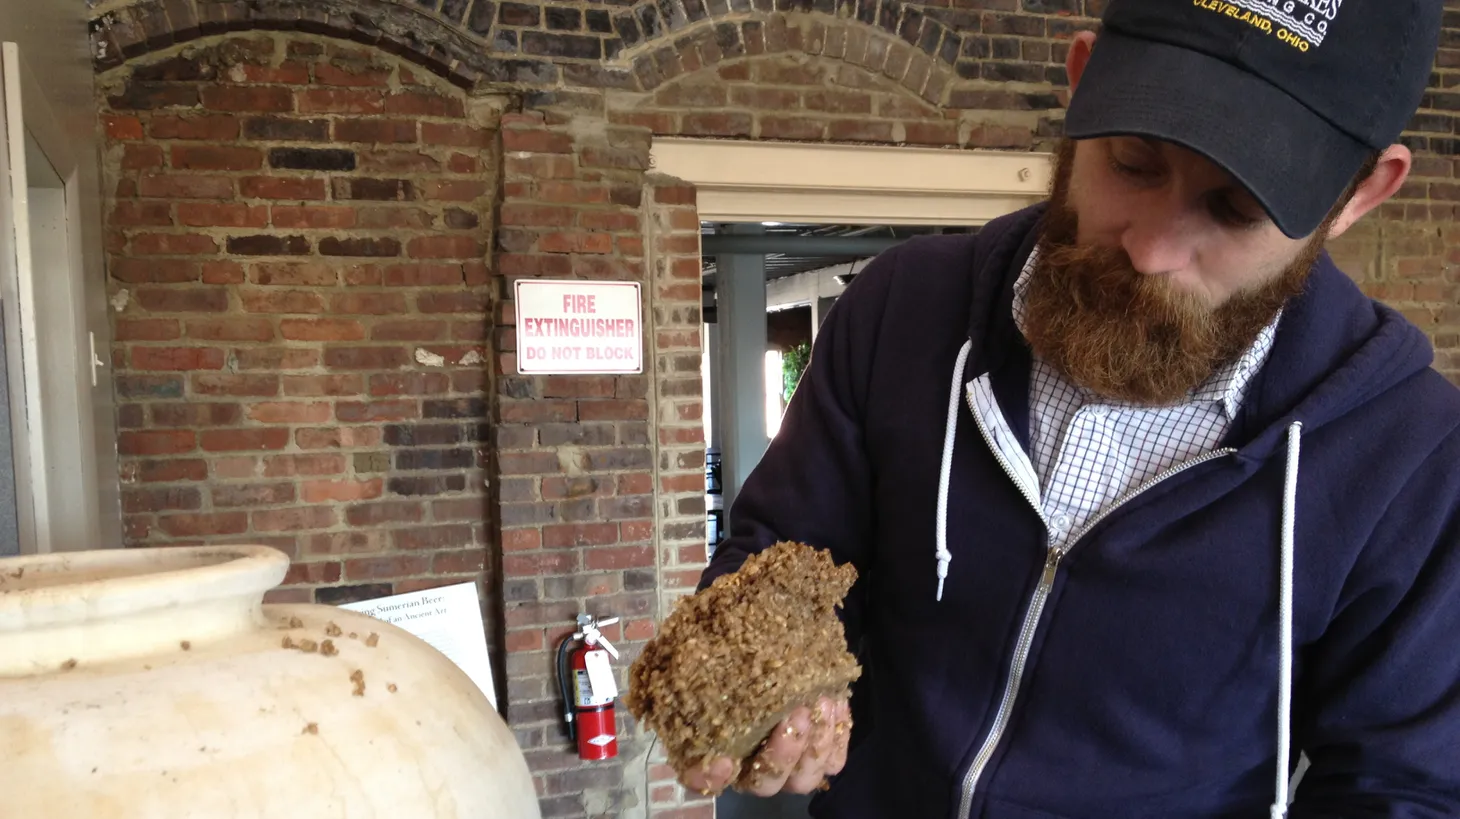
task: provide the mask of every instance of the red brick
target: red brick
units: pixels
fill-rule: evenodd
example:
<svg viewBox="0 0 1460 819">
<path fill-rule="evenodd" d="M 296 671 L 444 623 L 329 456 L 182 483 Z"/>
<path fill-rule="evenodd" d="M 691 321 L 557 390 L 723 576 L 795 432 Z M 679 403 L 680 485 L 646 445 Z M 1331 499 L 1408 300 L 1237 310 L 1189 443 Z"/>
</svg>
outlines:
<svg viewBox="0 0 1460 819">
<path fill-rule="evenodd" d="M 370 376 L 368 394 L 375 397 L 398 395 L 438 395 L 447 393 L 451 388 L 451 381 L 447 373 L 433 372 L 407 372 L 403 373 L 377 373 Z"/>
<path fill-rule="evenodd" d="M 380 207 L 362 207 L 357 210 L 358 227 L 369 229 L 384 229 L 403 228 L 430 229 L 433 224 L 433 218 L 427 211 L 396 205 L 389 205 Z"/>
<path fill-rule="evenodd" d="M 247 227 L 262 228 L 268 225 L 269 210 L 267 206 L 260 205 L 256 206 L 234 203 L 220 204 L 188 202 L 177 204 L 178 224 L 193 227 Z"/>
<path fill-rule="evenodd" d="M 242 197 L 253 198 L 296 200 L 325 200 L 325 181 L 321 178 L 279 177 L 246 177 L 240 180 L 240 193 Z"/>
<path fill-rule="evenodd" d="M 581 212 L 578 219 L 578 227 L 590 230 L 615 231 L 633 231 L 639 229 L 639 217 L 637 213 L 596 210 Z"/>
<path fill-rule="evenodd" d="M 225 341 L 256 341 L 260 342 L 273 340 L 275 334 L 271 321 L 267 319 L 238 318 L 189 320 L 186 324 L 186 333 L 189 338 L 202 340 Z"/>
<path fill-rule="evenodd" d="M 249 83 L 287 84 L 292 85 L 308 85 L 310 81 L 309 67 L 306 63 L 292 62 L 287 62 L 278 67 L 255 65 L 241 65 L 244 77 Z"/>
<path fill-rule="evenodd" d="M 197 262 L 184 259 L 120 258 L 112 261 L 110 265 L 111 277 L 117 281 L 128 283 L 175 283 L 198 282 L 201 276 L 200 268 Z"/>
<path fill-rule="evenodd" d="M 441 258 L 462 259 L 479 258 L 482 254 L 482 248 L 476 237 L 472 236 L 422 236 L 411 239 L 407 246 L 409 255 L 414 258 Z"/>
<path fill-rule="evenodd" d="M 503 401 L 501 408 L 501 420 L 505 423 L 513 423 L 574 422 L 578 420 L 576 403 L 572 401 L 557 401 L 527 400 L 525 401 Z"/>
<path fill-rule="evenodd" d="M 417 137 L 416 122 L 405 120 L 370 119 L 341 119 L 334 122 L 333 134 L 335 141 L 343 143 L 397 144 L 414 143 Z"/>
<path fill-rule="evenodd" d="M 194 401 L 186 403 L 166 404 L 159 403 L 151 405 L 151 415 L 153 426 L 160 427 L 235 426 L 242 420 L 242 413 L 240 405 L 236 403 L 204 402 Z"/>
<path fill-rule="evenodd" d="M 230 479 L 253 478 L 257 473 L 258 459 L 253 457 L 240 457 L 231 457 L 215 458 L 212 463 L 213 475 L 215 479 L 226 480 Z"/>
<path fill-rule="evenodd" d="M 461 499 L 435 501 L 431 504 L 432 514 L 435 520 L 442 521 L 451 521 L 460 520 L 484 522 L 488 517 L 483 498 L 465 498 Z"/>
<path fill-rule="evenodd" d="M 230 115 L 195 115 L 183 116 L 164 114 L 157 114 L 152 117 L 149 128 L 151 137 L 155 139 L 172 139 L 218 141 L 230 141 L 238 138 L 240 130 L 239 119 Z"/>
<path fill-rule="evenodd" d="M 144 134 L 141 121 L 137 117 L 114 114 L 108 114 L 103 116 L 104 127 L 107 138 L 113 140 L 139 140 L 143 138 Z"/>
<path fill-rule="evenodd" d="M 585 400 L 579 402 L 579 420 L 583 422 L 609 420 L 646 420 L 648 416 L 648 405 L 645 401 L 635 400 Z"/>
<path fill-rule="evenodd" d="M 166 371 L 217 370 L 222 369 L 225 363 L 224 350 L 217 348 L 149 347 L 134 347 L 131 356 L 131 365 L 133 369 L 141 371 Z"/>
<path fill-rule="evenodd" d="M 279 376 L 270 374 L 255 375 L 224 373 L 201 373 L 190 376 L 190 388 L 195 395 L 210 396 L 218 395 L 248 397 L 271 397 L 277 395 L 279 390 Z"/>
<path fill-rule="evenodd" d="M 508 652 L 535 651 L 540 650 L 544 647 L 542 629 L 524 629 L 508 631 L 506 638 L 505 647 Z"/>
<path fill-rule="evenodd" d="M 402 92 L 393 95 L 386 100 L 386 112 L 391 113 L 425 116 L 462 118 L 465 114 L 464 107 L 460 100 L 440 95 L 415 92 Z"/>
<path fill-rule="evenodd" d="M 399 421 L 420 418 L 420 407 L 417 401 L 343 402 L 336 404 L 336 418 L 343 423 L 360 423 L 386 421 Z"/>
<path fill-rule="evenodd" d="M 574 217 L 574 209 L 563 206 L 554 206 L 525 203 L 504 203 L 499 210 L 501 224 L 509 225 L 563 227 L 572 225 Z"/>
<path fill-rule="evenodd" d="M 312 348 L 297 348 L 271 346 L 265 347 L 240 348 L 233 352 L 239 370 L 264 370 L 277 371 L 315 369 L 320 365 L 321 359 L 320 350 Z"/>
<path fill-rule="evenodd" d="M 109 219 L 111 226 L 167 226 L 173 224 L 171 204 L 163 202 L 133 202 L 121 201 L 116 204 Z M 191 205 L 179 205 L 179 210 L 190 207 L 198 207 Z"/>
<path fill-rule="evenodd" d="M 244 309 L 249 312 L 262 313 L 305 314 L 326 312 L 325 300 L 319 293 L 301 290 L 257 291 L 241 291 L 240 296 Z"/>
<path fill-rule="evenodd" d="M 180 338 L 179 321 L 171 319 L 117 319 L 115 331 L 115 341 L 162 341 Z"/>
<path fill-rule="evenodd" d="M 705 564 L 708 560 L 707 550 L 705 544 L 696 544 L 688 546 L 681 546 L 678 548 L 677 559 L 680 564 Z"/>
<path fill-rule="evenodd" d="M 503 143 L 503 150 L 515 152 L 570 154 L 573 150 L 574 142 L 570 134 L 538 129 L 504 128 L 501 132 Z"/>
<path fill-rule="evenodd" d="M 352 531 L 315 534 L 308 539 L 306 549 L 310 555 L 332 555 L 377 553 L 385 550 L 387 543 L 387 532 L 366 532 Z"/>
<path fill-rule="evenodd" d="M 340 341 L 361 340 L 365 338 L 365 329 L 359 321 L 340 319 L 285 319 L 280 322 L 281 335 L 287 340 L 318 341 Z"/>
<path fill-rule="evenodd" d="M 458 147 L 485 148 L 491 146 L 491 131 L 460 124 L 448 124 L 421 122 L 421 142 L 428 144 Z"/>
<path fill-rule="evenodd" d="M 262 152 L 254 148 L 243 147 L 204 146 L 178 145 L 171 149 L 171 166 L 177 169 L 208 170 L 252 170 L 260 168 L 263 162 Z"/>
<path fill-rule="evenodd" d="M 654 522 L 650 520 L 642 520 L 638 521 L 625 521 L 620 524 L 620 541 L 626 543 L 646 542 L 653 539 L 655 530 Z M 650 499 L 646 498 L 645 507 L 649 505 Z"/>
<path fill-rule="evenodd" d="M 204 450 L 217 452 L 253 450 L 275 450 L 282 449 L 288 445 L 290 434 L 288 428 L 265 428 L 259 429 L 225 430 L 207 430 L 201 433 L 201 445 Z"/>
<path fill-rule="evenodd" d="M 353 559 L 346 561 L 345 568 L 346 577 L 351 580 L 388 579 L 424 574 L 430 571 L 431 558 L 427 555 L 394 555 L 389 556 Z"/>
<path fill-rule="evenodd" d="M 214 507 L 263 506 L 291 503 L 295 501 L 295 491 L 293 483 L 274 483 L 270 484 L 219 484 L 210 488 Z"/>
<path fill-rule="evenodd" d="M 255 531 L 292 531 L 329 528 L 337 524 L 338 518 L 334 508 L 325 506 L 312 506 L 289 509 L 252 512 L 252 524 Z"/>
<path fill-rule="evenodd" d="M 215 253 L 219 250 L 217 243 L 212 237 L 196 234 L 168 234 L 146 233 L 133 236 L 131 246 L 132 252 L 137 255 L 190 255 Z"/>
<path fill-rule="evenodd" d="M 474 573 L 485 570 L 486 553 L 484 549 L 473 549 L 442 552 L 436 554 L 432 562 L 431 572 L 439 574 Z"/>
<path fill-rule="evenodd" d="M 315 66 L 315 79 L 318 84 L 329 86 L 360 87 L 385 87 L 389 82 L 390 72 L 368 70 L 354 71 L 346 70 L 331 64 L 322 63 Z"/>
<path fill-rule="evenodd" d="M 369 89 L 321 88 L 301 90 L 297 95 L 298 110 L 303 113 L 328 113 L 377 114 L 383 112 L 385 95 L 382 91 Z"/>
<path fill-rule="evenodd" d="M 416 263 L 387 266 L 383 271 L 383 285 L 395 287 L 441 286 L 460 286 L 465 278 L 460 264 L 444 264 Z"/>
<path fill-rule="evenodd" d="M 334 454 L 310 454 L 306 455 L 292 455 L 270 456 L 263 460 L 263 473 L 265 477 L 313 476 L 339 474 L 344 472 L 347 463 L 344 455 Z"/>
<path fill-rule="evenodd" d="M 196 510 L 201 508 L 201 494 L 197 488 L 179 487 L 168 488 L 126 489 L 121 492 L 123 513 L 133 513 L 186 510 Z"/>
<path fill-rule="evenodd" d="M 572 551 L 559 551 L 528 554 L 514 554 L 504 555 L 502 560 L 503 576 L 508 577 L 531 577 L 572 573 L 578 568 L 577 554 Z"/>
<path fill-rule="evenodd" d="M 195 174 L 145 174 L 138 179 L 140 195 L 145 197 L 187 199 L 211 199 L 224 200 L 233 198 L 234 194 L 233 182 L 230 178 Z"/>
<path fill-rule="evenodd" d="M 434 180 L 422 183 L 419 187 L 423 199 L 430 201 L 456 201 L 463 202 L 472 201 L 485 195 L 488 191 L 486 183 L 474 180 Z"/>
<path fill-rule="evenodd" d="M 460 291 L 458 292 L 423 292 L 417 298 L 417 309 L 423 313 L 486 313 L 487 294 L 482 292 Z"/>
<path fill-rule="evenodd" d="M 595 548 L 586 550 L 584 558 L 586 569 L 591 571 L 598 570 L 614 570 L 655 566 L 655 549 L 651 546 L 626 546 L 614 548 Z"/>
<path fill-rule="evenodd" d="M 330 404 L 323 402 L 306 403 L 302 402 L 265 402 L 252 405 L 247 410 L 247 416 L 252 421 L 269 424 L 314 424 L 327 422 L 330 418 L 331 412 Z"/>
<path fill-rule="evenodd" d="M 352 526 L 373 526 L 385 523 L 402 522 L 413 523 L 420 522 L 424 516 L 423 504 L 417 502 L 382 502 L 371 504 L 363 504 L 350 507 L 346 510 L 346 522 Z"/>
<path fill-rule="evenodd" d="M 135 467 L 135 478 L 141 482 L 205 481 L 208 476 L 207 462 L 200 459 L 171 459 L 167 460 L 150 460 L 124 464 L 122 474 Z"/>
<path fill-rule="evenodd" d="M 127 144 L 124 149 L 120 165 L 123 170 L 134 170 L 163 167 L 165 153 L 159 145 Z"/>
<path fill-rule="evenodd" d="M 543 531 L 543 548 L 550 549 L 618 543 L 618 525 L 613 523 L 590 523 L 588 524 L 567 524 L 544 526 Z"/>
<path fill-rule="evenodd" d="M 356 223 L 356 209 L 347 207 L 323 206 L 289 206 L 275 205 L 272 209 L 273 225 L 279 228 L 353 228 Z"/>
<path fill-rule="evenodd" d="M 409 365 L 411 359 L 409 353 L 405 348 L 396 346 L 377 346 L 373 347 L 332 347 L 325 349 L 325 366 L 336 369 L 393 369 Z"/>
<path fill-rule="evenodd" d="M 212 514 L 179 514 L 158 516 L 158 527 L 173 537 L 195 537 L 240 534 L 247 530 L 248 524 L 248 514 L 241 512 L 229 512 Z"/>
<path fill-rule="evenodd" d="M 666 476 L 661 478 L 661 491 L 667 494 L 690 492 L 703 493 L 705 486 L 705 481 L 703 473 L 697 473 L 688 475 Z"/>
<path fill-rule="evenodd" d="M 211 86 L 206 85 L 201 88 L 201 99 L 204 107 L 212 110 L 229 111 L 286 112 L 293 110 L 293 94 L 289 89 L 281 87 L 225 85 Z"/>
<path fill-rule="evenodd" d="M 382 172 L 390 174 L 439 173 L 442 168 L 441 161 L 418 150 L 390 150 L 380 149 L 368 150 L 362 149 L 358 154 L 359 170 L 371 172 Z"/>
<path fill-rule="evenodd" d="M 283 377 L 284 394 L 292 396 L 335 396 L 358 395 L 364 391 L 365 385 L 364 378 L 358 374 L 338 375 L 287 375 Z"/>
<path fill-rule="evenodd" d="M 326 263 L 312 262 L 260 262 L 251 264 L 249 279 L 252 283 L 267 286 L 324 287 L 338 284 L 339 274 L 336 268 Z"/>
<path fill-rule="evenodd" d="M 292 563 L 284 579 L 282 584 L 329 584 L 339 582 L 342 578 L 342 567 L 340 563 L 335 561 L 297 563 Z M 288 526 L 283 528 L 296 528 Z"/>
<path fill-rule="evenodd" d="M 301 493 L 303 501 L 312 504 L 367 500 L 379 497 L 383 489 L 383 479 L 377 478 L 363 481 L 348 480 L 338 481 L 306 481 L 301 484 Z"/>
<path fill-rule="evenodd" d="M 536 529 L 519 529 L 502 531 L 502 547 L 504 551 L 529 551 L 541 548 L 542 540 L 541 532 Z"/>
<path fill-rule="evenodd" d="M 405 297 L 398 293 L 343 293 L 334 295 L 331 300 L 329 312 L 339 314 L 391 315 L 404 314 L 408 312 Z"/>
<path fill-rule="evenodd" d="M 120 433 L 118 437 L 118 453 L 129 456 L 142 455 L 148 456 L 178 454 L 193 451 L 196 447 L 196 434 L 188 429 L 174 431 L 128 431 Z"/>
</svg>

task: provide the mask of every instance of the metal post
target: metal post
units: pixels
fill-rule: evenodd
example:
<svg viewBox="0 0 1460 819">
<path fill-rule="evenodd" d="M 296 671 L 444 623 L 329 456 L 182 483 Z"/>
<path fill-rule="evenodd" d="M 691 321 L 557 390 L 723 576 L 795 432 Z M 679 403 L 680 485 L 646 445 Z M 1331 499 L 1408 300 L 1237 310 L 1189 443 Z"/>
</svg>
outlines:
<svg viewBox="0 0 1460 819">
<path fill-rule="evenodd" d="M 718 408 L 724 413 L 714 421 L 721 443 L 725 508 L 729 511 L 745 479 L 763 455 L 768 443 L 766 434 L 764 368 L 767 339 L 765 266 L 763 255 L 755 254 L 717 255 L 717 322 L 719 334 Z M 761 225 L 732 225 L 729 230 L 737 236 L 753 236 L 765 232 Z"/>
</svg>

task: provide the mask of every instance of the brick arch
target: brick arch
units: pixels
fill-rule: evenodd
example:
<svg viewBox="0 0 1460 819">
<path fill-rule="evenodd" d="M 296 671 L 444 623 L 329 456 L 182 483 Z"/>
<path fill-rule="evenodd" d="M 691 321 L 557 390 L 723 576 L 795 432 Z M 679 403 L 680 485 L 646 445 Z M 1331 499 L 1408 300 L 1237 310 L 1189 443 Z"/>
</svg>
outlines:
<svg viewBox="0 0 1460 819">
<path fill-rule="evenodd" d="M 709 137 L 811 142 L 847 142 L 911 146 L 1026 150 L 1037 147 L 1042 115 L 1036 112 L 989 112 L 936 104 L 885 71 L 878 73 L 861 64 L 836 58 L 790 50 L 732 59 L 674 77 L 610 116 L 620 124 L 646 128 L 655 136 Z"/>
<path fill-rule="evenodd" d="M 891 82 L 925 102 L 938 107 L 946 103 L 949 89 L 959 80 L 954 66 L 963 46 L 963 37 L 942 23 L 900 3 L 888 3 L 889 10 L 870 23 L 858 16 L 850 18 L 819 13 L 777 12 L 733 23 L 708 19 L 667 34 L 626 53 L 641 90 L 654 91 L 682 76 L 760 55 L 791 54 L 844 63 Z M 849 11 L 857 6 L 857 0 L 850 0 L 843 4 Z"/>
<path fill-rule="evenodd" d="M 409 0 L 175 0 L 142 0 L 98 8 L 90 21 L 94 70 L 103 72 L 144 55 L 204 37 L 231 32 L 255 30 L 295 31 L 356 41 L 405 58 L 464 88 L 519 79 L 523 67 L 491 57 L 478 38 L 489 33 L 495 16 L 495 3 L 478 0 L 441 0 L 428 6 Z"/>
</svg>

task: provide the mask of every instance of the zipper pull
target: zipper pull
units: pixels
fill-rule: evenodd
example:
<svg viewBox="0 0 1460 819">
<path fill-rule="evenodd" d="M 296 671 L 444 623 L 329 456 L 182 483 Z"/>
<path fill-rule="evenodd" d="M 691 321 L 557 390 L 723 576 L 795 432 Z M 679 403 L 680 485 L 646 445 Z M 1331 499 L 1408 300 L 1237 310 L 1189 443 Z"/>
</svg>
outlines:
<svg viewBox="0 0 1460 819">
<path fill-rule="evenodd" d="M 1063 551 L 1057 548 L 1050 548 L 1047 554 L 1047 558 L 1041 584 L 1047 587 L 1052 586 L 1058 569 L 1059 564 L 1064 554 Z"/>
</svg>

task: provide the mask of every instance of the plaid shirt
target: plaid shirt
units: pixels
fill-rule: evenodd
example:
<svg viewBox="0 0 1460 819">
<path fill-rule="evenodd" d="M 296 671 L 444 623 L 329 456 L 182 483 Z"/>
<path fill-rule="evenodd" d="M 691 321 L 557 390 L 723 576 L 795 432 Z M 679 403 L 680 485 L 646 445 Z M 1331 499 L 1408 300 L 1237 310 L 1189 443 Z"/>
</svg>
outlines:
<svg viewBox="0 0 1460 819">
<path fill-rule="evenodd" d="M 1039 482 L 1041 507 L 1049 525 L 1051 547 L 1068 548 L 1084 526 L 1100 512 L 1167 469 L 1215 448 L 1234 420 L 1250 382 L 1268 358 L 1275 337 L 1277 318 L 1261 332 L 1248 351 L 1193 390 L 1184 404 L 1152 409 L 1102 400 L 1070 382 L 1047 363 L 1035 356 L 1030 381 L 1030 455 Z M 1013 311 L 1017 326 L 1024 332 L 1028 280 L 1037 257 L 1037 250 L 1029 259 L 1015 284 Z"/>
</svg>

